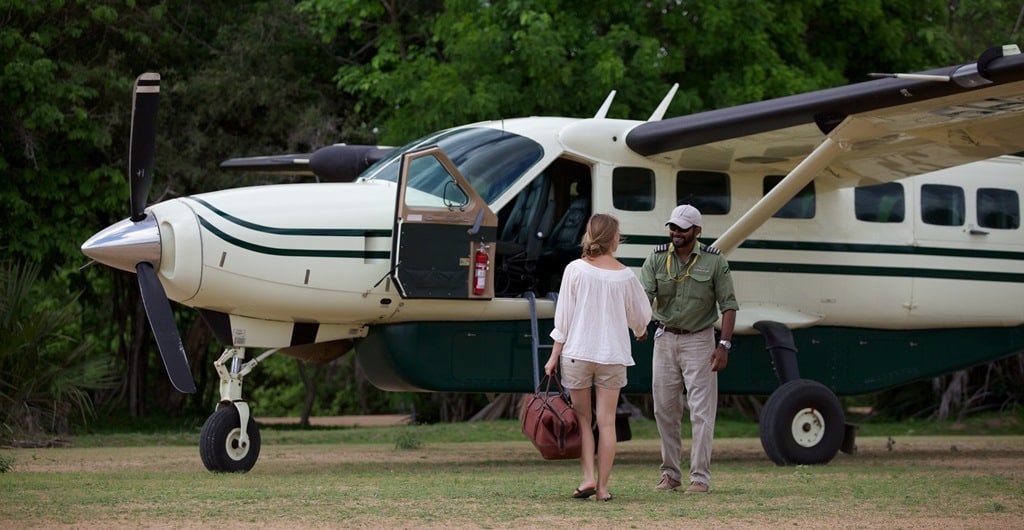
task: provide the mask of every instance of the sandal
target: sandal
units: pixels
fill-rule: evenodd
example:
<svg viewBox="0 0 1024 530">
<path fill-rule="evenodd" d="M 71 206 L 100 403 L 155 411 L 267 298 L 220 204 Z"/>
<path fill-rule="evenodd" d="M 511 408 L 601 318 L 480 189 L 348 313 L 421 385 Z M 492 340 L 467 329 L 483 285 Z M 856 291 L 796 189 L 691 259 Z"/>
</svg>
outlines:
<svg viewBox="0 0 1024 530">
<path fill-rule="evenodd" d="M 596 494 L 597 493 L 596 488 L 588 488 L 582 489 L 576 488 L 572 496 L 572 497 L 576 499 L 586 499 Z"/>
</svg>

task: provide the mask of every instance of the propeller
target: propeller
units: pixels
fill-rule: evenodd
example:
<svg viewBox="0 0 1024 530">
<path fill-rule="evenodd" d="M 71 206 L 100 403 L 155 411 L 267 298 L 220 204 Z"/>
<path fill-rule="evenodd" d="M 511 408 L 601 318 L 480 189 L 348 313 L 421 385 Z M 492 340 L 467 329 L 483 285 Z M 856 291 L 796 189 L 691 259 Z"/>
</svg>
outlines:
<svg viewBox="0 0 1024 530">
<path fill-rule="evenodd" d="M 159 73 L 144 73 L 137 78 L 134 88 L 130 143 L 129 168 L 131 221 L 137 226 L 148 217 L 145 212 L 146 201 L 153 178 L 153 173 L 160 77 Z M 196 387 L 166 293 L 151 261 L 140 261 L 134 265 L 137 276 L 145 310 L 167 372 L 172 383 L 180 392 L 195 393 Z"/>
</svg>

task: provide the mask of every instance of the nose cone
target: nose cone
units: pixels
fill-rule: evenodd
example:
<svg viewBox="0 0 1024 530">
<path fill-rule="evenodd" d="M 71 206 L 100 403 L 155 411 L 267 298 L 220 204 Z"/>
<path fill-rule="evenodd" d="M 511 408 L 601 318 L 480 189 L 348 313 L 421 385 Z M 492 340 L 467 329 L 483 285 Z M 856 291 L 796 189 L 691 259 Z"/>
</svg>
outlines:
<svg viewBox="0 0 1024 530">
<path fill-rule="evenodd" d="M 155 216 L 149 215 L 139 222 L 133 222 L 129 219 L 125 219 L 95 234 L 82 245 L 82 252 L 89 257 L 108 266 L 135 273 L 137 263 L 150 262 L 154 268 L 159 269 L 161 256 L 160 234 Z"/>
</svg>

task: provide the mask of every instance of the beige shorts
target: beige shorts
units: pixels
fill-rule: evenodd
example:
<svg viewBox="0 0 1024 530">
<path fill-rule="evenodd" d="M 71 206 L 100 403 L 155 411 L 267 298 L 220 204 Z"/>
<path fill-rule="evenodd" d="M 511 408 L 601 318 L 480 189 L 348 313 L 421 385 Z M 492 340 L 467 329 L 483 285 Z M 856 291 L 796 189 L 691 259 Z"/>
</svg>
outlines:
<svg viewBox="0 0 1024 530">
<path fill-rule="evenodd" d="M 627 385 L 627 367 L 620 364 L 601 364 L 588 361 L 562 357 L 561 362 L 561 380 L 564 387 L 570 389 L 584 389 L 593 386 L 608 389 L 618 389 Z"/>
</svg>

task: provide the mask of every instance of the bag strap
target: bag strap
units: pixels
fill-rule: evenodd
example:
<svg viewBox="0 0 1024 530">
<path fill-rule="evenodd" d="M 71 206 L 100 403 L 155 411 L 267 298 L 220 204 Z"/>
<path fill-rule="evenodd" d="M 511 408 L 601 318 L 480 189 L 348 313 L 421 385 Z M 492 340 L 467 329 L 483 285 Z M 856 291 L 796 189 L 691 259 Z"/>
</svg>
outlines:
<svg viewBox="0 0 1024 530">
<path fill-rule="evenodd" d="M 566 395 L 566 392 L 560 383 L 557 376 L 551 376 L 544 374 L 539 381 L 536 392 L 540 394 L 542 387 L 545 394 L 550 394 L 552 385 L 553 383 L 558 392 L 557 394 Z"/>
</svg>

